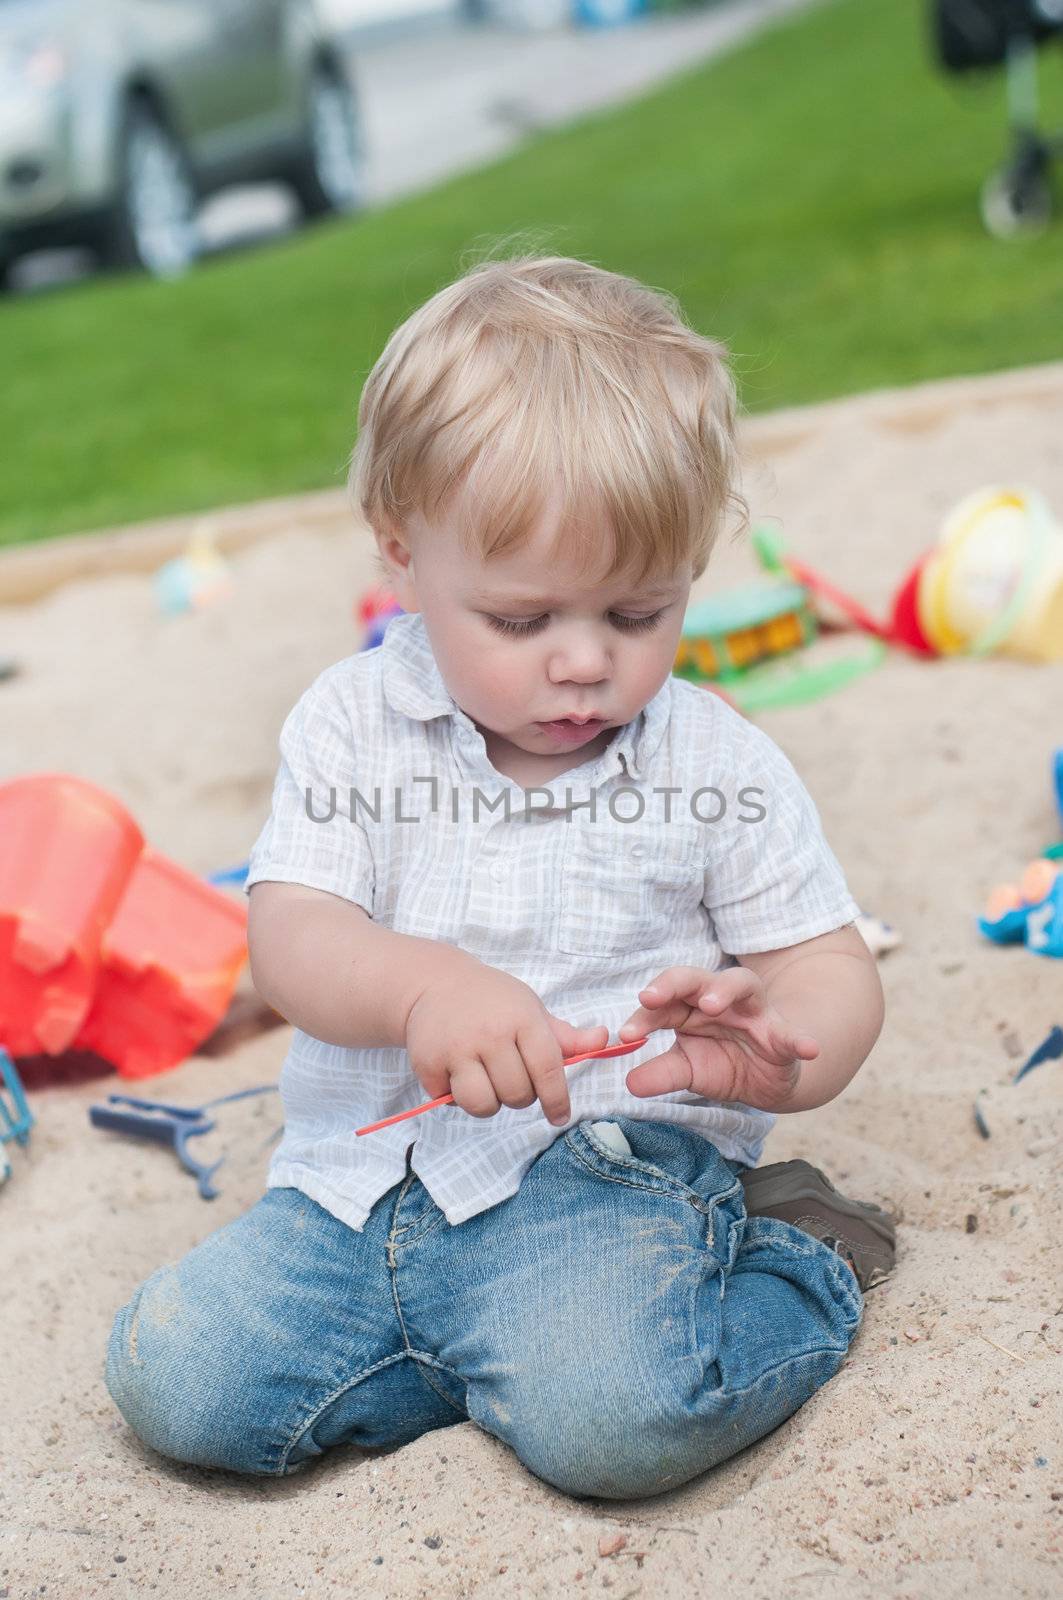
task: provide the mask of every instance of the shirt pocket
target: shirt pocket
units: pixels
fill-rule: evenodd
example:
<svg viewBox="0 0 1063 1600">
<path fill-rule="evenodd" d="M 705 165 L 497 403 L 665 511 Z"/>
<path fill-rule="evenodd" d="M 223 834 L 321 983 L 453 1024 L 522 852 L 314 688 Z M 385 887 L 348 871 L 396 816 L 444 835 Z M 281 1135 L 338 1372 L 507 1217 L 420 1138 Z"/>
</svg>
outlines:
<svg viewBox="0 0 1063 1600">
<path fill-rule="evenodd" d="M 562 853 L 558 949 L 564 953 L 586 957 L 634 956 L 675 942 L 678 933 L 698 915 L 703 889 L 702 837 L 688 826 L 657 821 L 587 825 L 573 830 Z"/>
</svg>

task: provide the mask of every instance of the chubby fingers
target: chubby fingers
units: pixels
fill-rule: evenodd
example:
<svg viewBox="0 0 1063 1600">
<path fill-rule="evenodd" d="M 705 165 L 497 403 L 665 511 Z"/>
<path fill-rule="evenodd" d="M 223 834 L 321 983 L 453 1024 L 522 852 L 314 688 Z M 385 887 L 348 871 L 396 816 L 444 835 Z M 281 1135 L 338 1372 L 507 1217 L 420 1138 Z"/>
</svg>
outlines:
<svg viewBox="0 0 1063 1600">
<path fill-rule="evenodd" d="M 641 1063 L 627 1074 L 626 1085 L 630 1093 L 638 1097 L 653 1097 L 681 1090 L 688 1090 L 709 1095 L 711 1090 L 694 1089 L 694 1078 L 690 1060 L 678 1049 L 673 1047 L 647 1061 Z"/>
<path fill-rule="evenodd" d="M 557 1039 L 547 1027 L 521 1029 L 518 1039 L 522 1055 L 534 1092 L 548 1121 L 555 1126 L 564 1126 L 569 1120 L 571 1111 L 569 1094 L 561 1047 Z"/>
<path fill-rule="evenodd" d="M 820 1053 L 820 1046 L 814 1036 L 793 1034 L 785 1031 L 774 1030 L 771 1041 L 780 1060 L 799 1060 L 806 1061 L 815 1059 Z"/>
<path fill-rule="evenodd" d="M 751 969 L 735 966 L 712 974 L 709 983 L 705 985 L 696 1002 L 699 1010 L 710 1016 L 717 1015 L 732 1007 L 742 1006 L 745 1015 L 753 1015 L 764 1008 L 764 983 Z"/>
<path fill-rule="evenodd" d="M 690 966 L 678 966 L 666 970 L 638 993 L 642 1004 L 620 1028 L 620 1037 L 634 1038 L 640 1033 L 677 1025 L 686 1020 L 692 1009 L 710 1017 L 718 1016 L 731 1007 L 744 1002 L 747 1014 L 755 1014 L 763 1005 L 763 983 L 755 973 L 739 966 L 714 971 Z M 760 1006 L 748 1004 L 755 999 L 760 1000 Z"/>
<path fill-rule="evenodd" d="M 513 1044 L 497 1044 L 481 1056 L 460 1060 L 450 1074 L 450 1090 L 457 1105 L 469 1115 L 479 1118 L 493 1117 L 503 1106 L 519 1109 L 526 1108 L 538 1098 L 547 1121 L 556 1126 L 565 1126 L 571 1118 L 571 1106 L 561 1047 L 548 1029 L 523 1028 Z M 584 1031 L 597 1034 L 599 1029 Z"/>
<path fill-rule="evenodd" d="M 812 1036 L 795 1033 L 778 1013 L 763 1005 L 753 1009 L 736 1007 L 733 1013 L 721 1017 L 721 1025 L 728 1033 L 744 1035 L 748 1046 L 763 1060 L 777 1066 L 784 1066 L 796 1060 L 813 1060 L 820 1054 L 820 1046 Z"/>
<path fill-rule="evenodd" d="M 469 1115 L 481 1118 L 493 1116 L 500 1108 L 500 1101 L 485 1063 L 479 1058 L 467 1057 L 460 1060 L 452 1068 L 449 1075 L 450 1089 L 454 1103 Z"/>
</svg>

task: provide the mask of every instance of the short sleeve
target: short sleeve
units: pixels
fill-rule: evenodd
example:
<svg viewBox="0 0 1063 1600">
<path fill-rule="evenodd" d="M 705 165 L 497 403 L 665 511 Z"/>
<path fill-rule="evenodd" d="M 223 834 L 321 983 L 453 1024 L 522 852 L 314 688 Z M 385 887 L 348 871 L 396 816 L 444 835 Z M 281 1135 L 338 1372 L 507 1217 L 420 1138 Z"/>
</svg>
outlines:
<svg viewBox="0 0 1063 1600">
<path fill-rule="evenodd" d="M 356 902 L 372 916 L 375 874 L 370 842 L 364 825 L 352 811 L 351 790 L 358 787 L 356 739 L 352 720 L 327 673 L 322 675 L 306 691 L 286 717 L 279 736 L 280 764 L 275 778 L 270 815 L 251 850 L 245 894 L 255 882 L 265 880 L 302 884 Z"/>
<path fill-rule="evenodd" d="M 736 955 L 783 948 L 848 925 L 862 913 L 850 892 L 841 867 L 826 841 L 816 806 L 788 758 L 762 730 L 746 723 L 740 752 L 736 752 L 734 804 L 729 807 L 726 827 L 714 828 L 705 873 L 703 903 L 713 923 L 717 940 L 726 953 Z"/>
</svg>

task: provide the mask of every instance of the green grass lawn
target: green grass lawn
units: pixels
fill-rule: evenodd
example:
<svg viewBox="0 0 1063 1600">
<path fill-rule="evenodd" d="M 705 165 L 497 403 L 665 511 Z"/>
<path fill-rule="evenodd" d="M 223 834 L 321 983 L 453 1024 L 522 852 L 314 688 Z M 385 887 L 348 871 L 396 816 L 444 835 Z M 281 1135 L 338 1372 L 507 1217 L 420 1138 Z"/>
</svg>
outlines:
<svg viewBox="0 0 1063 1600">
<path fill-rule="evenodd" d="M 520 230 L 533 230 L 534 245 L 629 272 L 678 294 L 696 327 L 726 339 L 735 354 L 745 404 L 751 411 L 938 376 L 996 369 L 1063 356 L 1063 218 L 1043 237 L 1004 244 L 985 236 L 977 212 L 978 186 L 1005 150 L 1003 79 L 997 74 L 975 85 L 939 76 L 928 59 L 922 0 L 839 0 L 773 29 L 734 55 L 681 76 L 640 102 L 544 136 L 510 159 L 358 220 L 332 223 L 264 249 L 210 263 L 172 286 L 126 278 L 14 301 L 0 307 L 1 544 L 33 540 L 65 532 L 341 483 L 353 435 L 359 386 L 394 324 L 480 250 Z M 1045 52 L 1041 73 L 1046 106 L 1063 120 L 1063 51 Z"/>
</svg>

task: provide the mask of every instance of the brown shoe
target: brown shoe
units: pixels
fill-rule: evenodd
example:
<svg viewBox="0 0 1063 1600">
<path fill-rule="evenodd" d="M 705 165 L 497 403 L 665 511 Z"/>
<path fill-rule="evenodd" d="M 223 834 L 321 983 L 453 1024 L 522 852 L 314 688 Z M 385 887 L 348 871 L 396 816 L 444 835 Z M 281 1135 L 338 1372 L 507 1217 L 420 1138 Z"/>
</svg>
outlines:
<svg viewBox="0 0 1063 1600">
<path fill-rule="evenodd" d="M 769 1216 L 789 1223 L 821 1240 L 847 1260 L 864 1292 L 879 1283 L 894 1269 L 896 1250 L 894 1217 L 874 1204 L 849 1199 L 837 1191 L 823 1172 L 804 1160 L 793 1160 L 745 1170 L 741 1175 L 748 1216 Z"/>
</svg>

